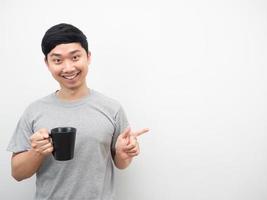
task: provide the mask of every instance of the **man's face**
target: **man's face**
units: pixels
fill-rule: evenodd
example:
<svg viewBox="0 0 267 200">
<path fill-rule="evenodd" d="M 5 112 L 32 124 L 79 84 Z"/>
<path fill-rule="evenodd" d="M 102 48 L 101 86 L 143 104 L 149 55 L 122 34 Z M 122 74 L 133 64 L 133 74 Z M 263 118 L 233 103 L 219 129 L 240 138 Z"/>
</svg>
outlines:
<svg viewBox="0 0 267 200">
<path fill-rule="evenodd" d="M 78 43 L 69 43 L 63 44 L 58 45 L 48 53 L 46 63 L 52 75 L 59 83 L 62 89 L 76 90 L 86 85 L 86 77 L 88 70 L 88 66 L 90 63 L 90 53 L 88 54 L 82 46 Z"/>
</svg>

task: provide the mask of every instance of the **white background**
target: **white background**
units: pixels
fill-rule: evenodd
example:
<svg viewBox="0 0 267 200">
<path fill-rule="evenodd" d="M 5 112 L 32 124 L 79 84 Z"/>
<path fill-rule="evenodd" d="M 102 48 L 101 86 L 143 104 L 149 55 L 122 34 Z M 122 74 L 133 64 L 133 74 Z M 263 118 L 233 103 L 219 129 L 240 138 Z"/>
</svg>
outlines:
<svg viewBox="0 0 267 200">
<path fill-rule="evenodd" d="M 267 189 L 266 102 L 267 72 L 267 3 L 263 0 L 235 0 L 213 1 L 203 0 L 165 1 L 79 1 L 37 1 L 1 0 L 0 5 L 0 55 L 1 59 L 0 144 L 0 199 L 11 200 L 31 199 L 35 191 L 35 177 L 18 183 L 12 179 L 10 173 L 10 153 L 5 150 L 21 114 L 29 103 L 58 89 L 58 85 L 49 73 L 44 63 L 40 45 L 43 34 L 51 26 L 61 22 L 71 23 L 78 27 L 87 35 L 92 56 L 92 62 L 88 76 L 88 86 L 120 101 L 126 110 L 133 129 L 148 127 L 152 130 L 140 138 L 141 153 L 127 170 L 117 172 L 117 200 L 253 200 L 267 200 Z"/>
</svg>

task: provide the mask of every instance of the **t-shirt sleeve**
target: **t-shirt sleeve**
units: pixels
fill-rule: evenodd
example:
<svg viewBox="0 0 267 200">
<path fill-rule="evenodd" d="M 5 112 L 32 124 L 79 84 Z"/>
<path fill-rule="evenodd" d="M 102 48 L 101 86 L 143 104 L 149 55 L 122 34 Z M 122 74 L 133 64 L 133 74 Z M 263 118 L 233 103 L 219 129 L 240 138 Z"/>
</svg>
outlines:
<svg viewBox="0 0 267 200">
<path fill-rule="evenodd" d="M 30 124 L 32 124 L 30 120 L 28 111 L 26 110 L 21 117 L 18 122 L 12 137 L 8 145 L 7 150 L 8 151 L 15 153 L 17 153 L 29 150 L 30 148 L 31 150 L 30 137 L 33 132 L 32 125 Z"/>
<path fill-rule="evenodd" d="M 115 129 L 114 134 L 112 139 L 111 150 L 112 156 L 114 159 L 115 153 L 115 145 L 118 137 L 129 125 L 127 117 L 125 112 L 121 105 L 118 111 L 115 116 Z"/>
</svg>

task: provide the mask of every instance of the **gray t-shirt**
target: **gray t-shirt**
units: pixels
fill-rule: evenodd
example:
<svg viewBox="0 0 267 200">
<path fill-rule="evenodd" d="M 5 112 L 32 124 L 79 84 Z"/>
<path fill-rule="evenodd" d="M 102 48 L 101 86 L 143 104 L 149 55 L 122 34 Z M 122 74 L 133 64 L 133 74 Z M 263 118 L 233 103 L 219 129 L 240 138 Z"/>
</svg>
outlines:
<svg viewBox="0 0 267 200">
<path fill-rule="evenodd" d="M 31 149 L 29 137 L 40 128 L 46 128 L 49 130 L 56 127 L 70 126 L 77 128 L 74 158 L 68 161 L 56 161 L 51 154 L 46 158 L 39 169 L 36 174 L 36 189 L 35 200 L 114 200 L 114 171 L 112 155 L 117 137 L 128 125 L 128 121 L 121 105 L 116 101 L 107 97 L 91 89 L 89 95 L 77 101 L 69 102 L 59 100 L 55 93 L 34 102 L 26 109 L 19 121 L 9 144 L 7 150 L 16 153 Z"/>
</svg>

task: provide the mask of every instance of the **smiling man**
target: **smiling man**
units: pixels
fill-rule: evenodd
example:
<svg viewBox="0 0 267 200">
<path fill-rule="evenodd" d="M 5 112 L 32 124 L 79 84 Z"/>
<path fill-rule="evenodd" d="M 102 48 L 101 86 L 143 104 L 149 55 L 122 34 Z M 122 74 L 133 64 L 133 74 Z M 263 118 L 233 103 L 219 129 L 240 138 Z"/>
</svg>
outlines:
<svg viewBox="0 0 267 200">
<path fill-rule="evenodd" d="M 129 127 L 125 112 L 120 104 L 116 101 L 88 87 L 86 82 L 86 78 L 91 58 L 91 54 L 88 48 L 86 36 L 77 28 L 69 24 L 59 24 L 50 28 L 45 34 L 42 41 L 42 50 L 45 56 L 45 62 L 54 79 L 59 83 L 60 89 L 47 96 L 40 99 L 30 104 L 23 113 L 19 121 L 7 149 L 13 153 L 11 160 L 12 175 L 16 180 L 20 181 L 30 177 L 36 173 L 36 189 L 35 200 L 42 200 L 114 200 L 114 165 L 120 169 L 126 168 L 131 162 L 133 158 L 139 154 L 139 148 L 137 137 L 142 134 L 148 132 L 147 128 L 137 131 L 132 131 Z M 51 154 L 53 151 L 53 145 L 48 132 L 54 127 L 71 126 L 77 128 L 76 140 L 74 158 L 68 161 L 56 161 Z"/>
</svg>

